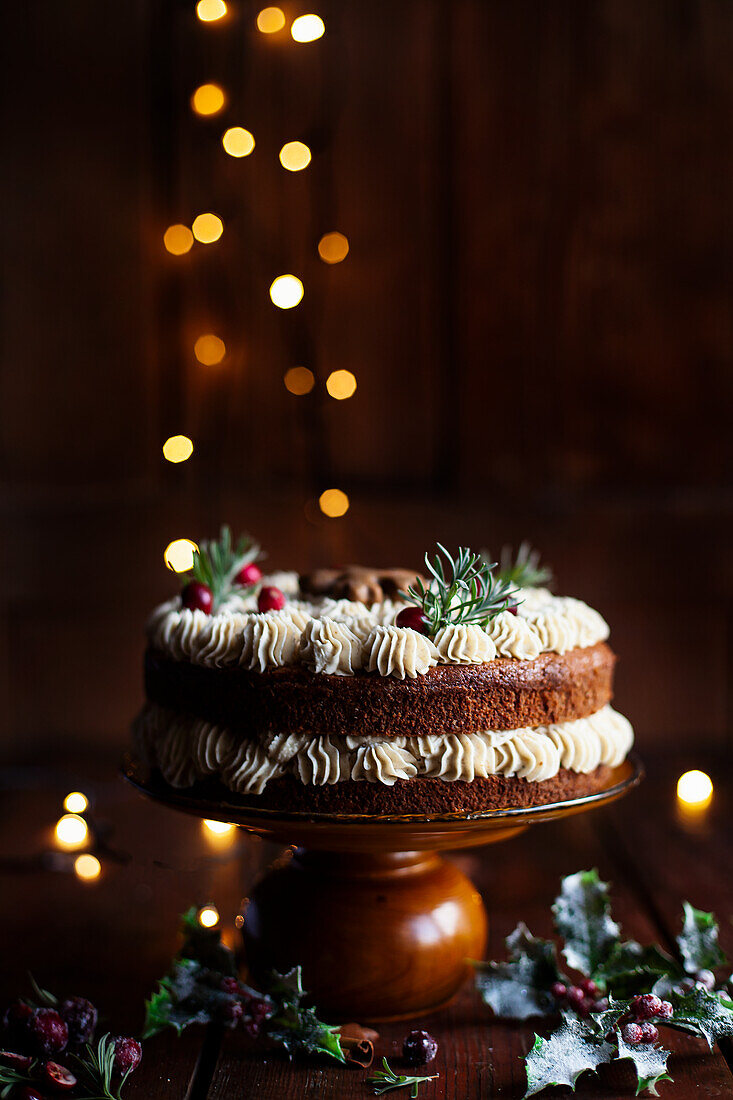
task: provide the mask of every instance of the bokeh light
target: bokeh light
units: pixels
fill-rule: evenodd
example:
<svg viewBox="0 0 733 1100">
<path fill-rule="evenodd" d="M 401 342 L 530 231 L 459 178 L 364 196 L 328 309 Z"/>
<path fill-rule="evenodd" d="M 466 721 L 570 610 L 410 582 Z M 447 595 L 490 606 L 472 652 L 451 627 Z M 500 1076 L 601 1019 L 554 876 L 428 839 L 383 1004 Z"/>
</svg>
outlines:
<svg viewBox="0 0 733 1100">
<path fill-rule="evenodd" d="M 225 0 L 198 0 L 196 11 L 197 17 L 203 22 L 214 22 L 224 17 L 227 13 L 227 8 Z"/>
<path fill-rule="evenodd" d="M 250 155 L 255 146 L 255 140 L 253 136 L 247 129 L 238 126 L 227 129 L 222 136 L 222 144 L 225 151 L 231 156 L 236 158 L 240 158 Z"/>
<path fill-rule="evenodd" d="M 289 369 L 284 376 L 284 383 L 287 390 L 294 395 L 303 395 L 311 392 L 314 386 L 315 382 L 314 374 L 310 369 L 298 366 Z"/>
<path fill-rule="evenodd" d="M 273 280 L 269 292 L 273 304 L 282 309 L 289 309 L 297 306 L 303 297 L 304 291 L 303 284 L 299 278 L 290 274 L 286 274 L 277 277 Z"/>
<path fill-rule="evenodd" d="M 279 155 L 280 164 L 289 171 L 294 172 L 302 170 L 307 167 L 311 160 L 311 152 L 308 146 L 302 142 L 296 140 L 289 142 L 282 146 Z"/>
<path fill-rule="evenodd" d="M 713 784 L 709 776 L 701 770 L 690 770 L 681 775 L 677 784 L 677 796 L 680 801 L 688 806 L 705 807 L 710 803 L 713 793 Z"/>
<path fill-rule="evenodd" d="M 280 31 L 285 25 L 285 16 L 282 10 L 276 6 L 271 6 L 263 9 L 258 13 L 257 20 L 257 27 L 260 32 L 266 34 L 271 34 Z"/>
<path fill-rule="evenodd" d="M 174 255 L 182 255 L 186 253 L 191 249 L 194 239 L 191 230 L 188 226 L 181 224 L 174 224 L 165 231 L 163 239 L 164 245 L 167 251 Z"/>
<path fill-rule="evenodd" d="M 89 853 L 84 853 L 76 858 L 74 865 L 74 870 L 78 878 L 85 881 L 91 881 L 99 877 L 101 870 L 101 865 L 99 860 L 93 855 Z"/>
<path fill-rule="evenodd" d="M 291 27 L 291 34 L 293 39 L 297 42 L 302 43 L 306 43 L 314 41 L 320 38 L 324 34 L 325 28 L 324 22 L 318 15 L 312 14 L 305 14 L 295 19 Z"/>
<path fill-rule="evenodd" d="M 86 844 L 88 836 L 88 826 L 82 817 L 70 813 L 62 816 L 57 822 L 55 829 L 56 840 L 61 847 L 68 849 L 80 848 Z"/>
<path fill-rule="evenodd" d="M 226 99 L 224 91 L 219 85 L 212 83 L 207 83 L 198 87 L 191 96 L 191 105 L 194 112 L 202 116 L 211 116 L 219 113 L 225 105 Z"/>
<path fill-rule="evenodd" d="M 167 439 L 162 448 L 165 459 L 172 463 L 179 463 L 188 460 L 191 456 L 194 449 L 193 442 L 186 435 L 175 435 Z"/>
<path fill-rule="evenodd" d="M 319 498 L 319 507 L 324 514 L 332 518 L 336 518 L 344 515 L 348 511 L 350 504 L 347 494 L 339 489 L 333 488 L 324 491 Z"/>
<path fill-rule="evenodd" d="M 326 386 L 327 391 L 331 397 L 337 400 L 344 400 L 350 398 L 356 390 L 357 386 L 357 380 L 353 373 L 347 370 L 342 369 L 333 372 L 327 377 Z"/>
<path fill-rule="evenodd" d="M 63 807 L 68 813 L 75 814 L 82 814 L 88 807 L 88 799 L 84 793 L 77 791 L 69 793 L 64 800 Z"/>
<path fill-rule="evenodd" d="M 348 254 L 349 250 L 349 242 L 345 235 L 337 231 L 324 234 L 321 238 L 318 244 L 318 252 L 321 259 L 326 263 L 331 264 L 335 264 L 344 260 Z"/>
<path fill-rule="evenodd" d="M 219 913 L 215 906 L 211 905 L 207 905 L 200 909 L 198 915 L 198 920 L 202 927 L 209 928 L 215 927 L 219 921 Z"/>
<path fill-rule="evenodd" d="M 196 543 L 186 538 L 179 538 L 169 543 L 164 552 L 164 560 L 167 567 L 177 573 L 189 572 L 193 565 L 193 552 L 199 549 Z"/>
<path fill-rule="evenodd" d="M 236 827 L 232 824 L 216 820 L 204 819 L 203 824 L 205 830 L 217 836 L 224 835 L 231 833 Z"/>
<path fill-rule="evenodd" d="M 226 353 L 226 346 L 223 340 L 219 337 L 213 334 L 204 334 L 198 337 L 194 345 L 194 353 L 196 358 L 201 364 L 209 366 L 218 364 L 222 361 Z"/>
<path fill-rule="evenodd" d="M 192 227 L 193 236 L 201 243 L 212 243 L 216 241 L 221 237 L 223 230 L 223 221 L 215 214 L 207 212 L 199 215 L 195 218 Z"/>
</svg>

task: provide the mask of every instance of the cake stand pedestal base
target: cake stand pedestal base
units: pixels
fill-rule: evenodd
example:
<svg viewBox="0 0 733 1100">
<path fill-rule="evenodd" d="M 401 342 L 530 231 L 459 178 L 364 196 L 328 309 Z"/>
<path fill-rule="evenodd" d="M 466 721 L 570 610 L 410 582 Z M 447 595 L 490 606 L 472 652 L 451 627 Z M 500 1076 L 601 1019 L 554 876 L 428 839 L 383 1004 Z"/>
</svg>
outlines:
<svg viewBox="0 0 733 1100">
<path fill-rule="evenodd" d="M 282 972 L 301 964 L 304 984 L 324 1018 L 376 1022 L 419 1015 L 444 1005 L 458 991 L 469 969 L 468 960 L 484 957 L 488 921 L 480 895 L 467 876 L 433 852 L 343 853 L 297 849 L 292 859 L 269 872 L 255 887 L 243 913 L 243 933 L 249 970 L 255 980 L 264 980 L 272 969 Z"/>
</svg>

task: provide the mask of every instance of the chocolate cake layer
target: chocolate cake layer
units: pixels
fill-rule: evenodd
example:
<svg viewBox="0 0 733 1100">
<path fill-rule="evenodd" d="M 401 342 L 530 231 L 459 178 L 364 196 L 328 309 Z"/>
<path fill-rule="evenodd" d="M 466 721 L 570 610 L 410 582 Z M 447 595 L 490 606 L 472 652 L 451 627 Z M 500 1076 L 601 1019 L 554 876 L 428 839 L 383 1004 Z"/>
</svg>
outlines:
<svg viewBox="0 0 733 1100">
<path fill-rule="evenodd" d="M 481 730 L 510 730 L 569 721 L 591 715 L 611 701 L 615 655 L 604 642 L 591 647 L 572 650 L 564 654 L 544 653 L 531 662 L 502 657 L 482 665 L 441 665 L 414 679 L 398 680 L 362 671 L 353 676 L 316 675 L 299 666 L 279 668 L 262 673 L 237 667 L 216 669 L 173 660 L 149 649 L 145 657 L 145 682 L 148 699 L 161 705 L 227 726 L 249 737 L 268 732 L 349 735 L 377 735 L 383 738 Z M 372 784 L 347 784 L 353 788 Z"/>
</svg>

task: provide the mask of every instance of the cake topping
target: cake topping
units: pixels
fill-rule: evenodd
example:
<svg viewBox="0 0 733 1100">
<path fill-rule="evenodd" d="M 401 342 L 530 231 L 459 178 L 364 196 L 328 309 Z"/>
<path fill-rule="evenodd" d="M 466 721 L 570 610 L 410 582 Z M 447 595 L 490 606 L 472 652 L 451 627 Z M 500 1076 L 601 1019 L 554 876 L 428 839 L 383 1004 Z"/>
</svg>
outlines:
<svg viewBox="0 0 733 1100">
<path fill-rule="evenodd" d="M 363 665 L 362 643 L 345 623 L 327 619 L 312 619 L 307 623 L 300 640 L 300 656 L 303 663 L 314 672 L 336 675 L 351 675 Z"/>
<path fill-rule="evenodd" d="M 551 584 L 553 580 L 553 575 L 550 567 L 540 564 L 540 552 L 531 548 L 529 542 L 523 541 L 520 545 L 515 557 L 512 552 L 512 548 L 508 546 L 502 548 L 499 564 L 496 575 L 498 579 L 520 588 L 528 589 L 545 587 Z M 486 552 L 482 550 L 482 558 L 488 563 L 491 559 Z"/>
<path fill-rule="evenodd" d="M 369 605 L 397 597 L 401 590 L 407 587 L 418 579 L 414 571 L 399 568 L 377 569 L 356 565 L 349 565 L 342 568 L 330 569 L 319 569 L 301 577 L 301 589 L 303 593 L 318 596 L 329 596 L 338 599 L 343 598 Z"/>
<path fill-rule="evenodd" d="M 488 625 L 486 629 L 488 634 L 495 645 L 496 651 L 499 656 L 530 660 L 536 658 L 542 650 L 542 646 L 538 637 L 525 619 L 507 610 L 498 614 Z"/>
<path fill-rule="evenodd" d="M 284 609 L 286 604 L 286 600 L 285 596 L 281 590 L 274 586 L 263 586 L 258 595 L 258 610 L 263 613 L 273 611 L 279 611 Z"/>
<path fill-rule="evenodd" d="M 423 632 L 434 638 L 442 628 L 450 624 L 471 623 L 485 628 L 493 618 L 517 602 L 518 594 L 509 582 L 498 579 L 492 574 L 496 564 L 484 561 L 481 555 L 461 546 L 455 558 L 438 542 L 439 553 L 431 560 L 426 552 L 425 563 L 431 578 L 427 586 L 421 577 L 416 578 L 415 583 L 407 588 L 403 596 L 420 610 L 425 621 Z"/>
<path fill-rule="evenodd" d="M 215 612 L 233 591 L 253 587 L 261 578 L 261 572 L 253 563 L 260 555 L 260 546 L 249 536 L 243 533 L 233 545 L 230 528 L 223 524 L 218 540 L 202 540 L 200 547 L 193 552 L 193 565 L 182 595 L 184 606 L 207 613 Z M 260 576 L 251 580 L 254 570 Z"/>
<path fill-rule="evenodd" d="M 392 676 L 399 679 L 412 678 L 425 673 L 438 662 L 438 652 L 430 640 L 414 630 L 393 626 L 376 626 L 370 634 L 365 645 L 365 667 L 370 671 L 376 671 L 383 676 Z"/>
<path fill-rule="evenodd" d="M 496 656 L 496 647 L 494 641 L 481 627 L 464 623 L 449 624 L 441 629 L 435 637 L 434 642 L 440 656 L 441 663 L 456 664 L 479 664 L 488 662 Z"/>
<path fill-rule="evenodd" d="M 243 628 L 240 662 L 245 667 L 263 672 L 272 667 L 281 667 L 295 662 L 301 631 L 287 614 L 279 612 L 256 613 L 248 617 Z"/>
</svg>

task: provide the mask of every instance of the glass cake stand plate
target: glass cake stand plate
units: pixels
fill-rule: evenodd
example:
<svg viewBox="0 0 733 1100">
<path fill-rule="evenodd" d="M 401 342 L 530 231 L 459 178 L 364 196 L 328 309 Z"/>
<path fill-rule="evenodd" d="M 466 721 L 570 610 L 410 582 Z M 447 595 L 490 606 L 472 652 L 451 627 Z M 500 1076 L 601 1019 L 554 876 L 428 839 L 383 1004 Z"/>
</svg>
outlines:
<svg viewBox="0 0 733 1100">
<path fill-rule="evenodd" d="M 300 963 L 305 984 L 325 1017 L 373 1022 L 421 1015 L 448 1003 L 465 979 L 469 960 L 484 957 L 487 931 L 487 914 L 477 889 L 456 866 L 437 855 L 440 850 L 479 846 L 508 839 L 533 825 L 579 813 L 617 800 L 639 784 L 645 775 L 640 759 L 633 753 L 611 773 L 608 784 L 590 795 L 538 806 L 424 816 L 414 814 L 393 816 L 283 812 L 246 805 L 246 795 L 230 802 L 175 789 L 128 756 L 122 763 L 122 775 L 140 792 L 162 804 L 202 818 L 229 822 L 263 838 L 298 847 L 292 859 L 269 870 L 254 887 L 243 909 L 243 934 L 249 973 L 255 981 L 275 969 L 282 971 Z"/>
</svg>

